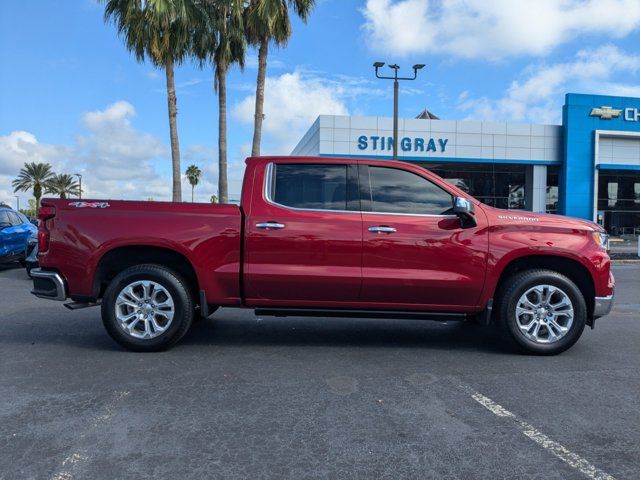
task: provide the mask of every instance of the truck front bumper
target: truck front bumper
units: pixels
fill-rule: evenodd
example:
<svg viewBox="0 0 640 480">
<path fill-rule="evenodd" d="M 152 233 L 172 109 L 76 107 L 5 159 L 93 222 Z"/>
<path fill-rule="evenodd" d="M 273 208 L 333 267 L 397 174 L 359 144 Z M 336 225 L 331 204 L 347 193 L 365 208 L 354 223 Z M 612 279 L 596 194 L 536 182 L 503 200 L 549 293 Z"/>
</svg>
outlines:
<svg viewBox="0 0 640 480">
<path fill-rule="evenodd" d="M 610 296 L 602 297 L 595 297 L 593 317 L 595 319 L 608 315 L 611 311 L 613 307 L 614 302 L 615 290 Z"/>
<path fill-rule="evenodd" d="M 65 284 L 63 278 L 59 273 L 51 271 L 45 271 L 39 268 L 31 270 L 31 275 L 33 279 L 34 287 L 30 292 L 37 297 L 61 301 L 66 300 L 67 296 Z"/>
</svg>

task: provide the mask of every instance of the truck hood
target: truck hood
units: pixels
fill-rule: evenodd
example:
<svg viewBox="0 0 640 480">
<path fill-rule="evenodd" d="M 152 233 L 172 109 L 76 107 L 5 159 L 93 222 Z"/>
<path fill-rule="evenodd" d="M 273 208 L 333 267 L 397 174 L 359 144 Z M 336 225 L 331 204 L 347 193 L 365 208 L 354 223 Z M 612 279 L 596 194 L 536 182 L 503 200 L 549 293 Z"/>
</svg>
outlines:
<svg viewBox="0 0 640 480">
<path fill-rule="evenodd" d="M 534 213 L 526 211 L 519 211 L 500 209 L 482 205 L 483 210 L 486 212 L 490 224 L 494 226 L 513 226 L 520 225 L 530 227 L 534 226 L 560 228 L 576 230 L 593 231 L 605 232 L 604 228 L 593 221 L 559 215 L 542 213 Z"/>
</svg>

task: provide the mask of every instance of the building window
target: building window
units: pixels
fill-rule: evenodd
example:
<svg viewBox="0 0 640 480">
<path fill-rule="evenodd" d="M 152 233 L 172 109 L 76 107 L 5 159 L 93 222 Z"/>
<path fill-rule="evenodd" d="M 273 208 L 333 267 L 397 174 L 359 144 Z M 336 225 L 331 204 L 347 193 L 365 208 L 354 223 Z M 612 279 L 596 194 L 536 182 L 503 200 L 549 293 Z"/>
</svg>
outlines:
<svg viewBox="0 0 640 480">
<path fill-rule="evenodd" d="M 440 176 L 453 185 L 468 193 L 487 205 L 505 209 L 525 209 L 525 187 L 526 165 L 497 164 L 485 163 L 481 164 L 469 163 L 421 163 L 420 165 L 430 170 Z"/>
<path fill-rule="evenodd" d="M 546 201 L 546 212 L 556 214 L 558 210 L 559 188 L 559 173 L 560 167 L 556 166 L 547 166 L 547 174 Z"/>
<path fill-rule="evenodd" d="M 613 235 L 634 234 L 640 234 L 640 172 L 625 170 L 600 170 L 598 177 L 598 211 L 603 212 L 605 228 Z"/>
</svg>

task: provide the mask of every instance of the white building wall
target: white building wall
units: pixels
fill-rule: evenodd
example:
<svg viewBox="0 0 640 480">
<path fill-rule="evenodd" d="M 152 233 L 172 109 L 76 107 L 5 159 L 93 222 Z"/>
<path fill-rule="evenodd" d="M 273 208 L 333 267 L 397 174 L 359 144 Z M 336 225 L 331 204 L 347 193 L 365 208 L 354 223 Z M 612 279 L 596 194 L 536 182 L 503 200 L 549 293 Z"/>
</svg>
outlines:
<svg viewBox="0 0 640 480">
<path fill-rule="evenodd" d="M 525 191 L 526 195 L 525 200 L 525 209 L 534 212 L 540 212 L 544 213 L 546 210 L 547 165 L 532 165 L 527 168 L 525 180 Z"/>
<path fill-rule="evenodd" d="M 548 163 L 562 161 L 562 126 L 553 125 L 517 124 L 499 122 L 408 119 L 400 118 L 399 123 L 399 157 L 414 160 L 427 160 L 431 157 L 440 158 L 509 161 L 520 161 Z M 392 135 L 393 120 L 387 117 L 321 115 L 293 151 L 291 155 L 315 155 L 389 157 L 393 152 L 388 140 Z M 430 140 L 434 142 L 437 151 L 426 151 Z M 402 142 L 406 137 L 405 146 L 409 146 L 409 150 L 403 150 Z M 384 149 L 380 144 L 380 137 L 385 139 Z M 443 150 L 440 142 L 447 142 Z"/>
<path fill-rule="evenodd" d="M 640 166 L 640 133 L 625 132 L 625 137 L 603 136 L 606 134 L 602 134 L 599 139 L 599 150 L 597 160 L 597 164 L 603 164 L 627 166 Z"/>
<path fill-rule="evenodd" d="M 320 116 L 312 125 L 293 150 L 292 155 L 305 156 L 316 156 L 320 154 L 319 148 L 320 144 Z"/>
</svg>

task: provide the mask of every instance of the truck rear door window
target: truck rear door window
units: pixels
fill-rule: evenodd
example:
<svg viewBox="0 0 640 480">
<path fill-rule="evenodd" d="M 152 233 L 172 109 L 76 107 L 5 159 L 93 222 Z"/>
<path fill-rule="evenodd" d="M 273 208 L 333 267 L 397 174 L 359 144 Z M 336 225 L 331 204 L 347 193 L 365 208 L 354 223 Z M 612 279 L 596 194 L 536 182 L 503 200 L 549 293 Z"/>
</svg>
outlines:
<svg viewBox="0 0 640 480">
<path fill-rule="evenodd" d="M 337 210 L 347 210 L 347 165 L 317 164 L 275 164 L 275 174 L 272 186 L 271 197 L 274 202 L 289 207 L 304 209 Z"/>
<path fill-rule="evenodd" d="M 393 168 L 369 166 L 371 200 L 370 198 L 371 212 L 435 215 L 451 214 L 453 200 L 452 196 L 447 192 L 427 179 L 408 171 Z"/>
</svg>

